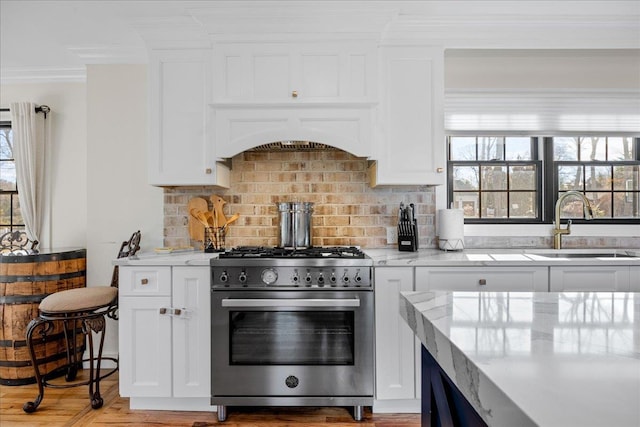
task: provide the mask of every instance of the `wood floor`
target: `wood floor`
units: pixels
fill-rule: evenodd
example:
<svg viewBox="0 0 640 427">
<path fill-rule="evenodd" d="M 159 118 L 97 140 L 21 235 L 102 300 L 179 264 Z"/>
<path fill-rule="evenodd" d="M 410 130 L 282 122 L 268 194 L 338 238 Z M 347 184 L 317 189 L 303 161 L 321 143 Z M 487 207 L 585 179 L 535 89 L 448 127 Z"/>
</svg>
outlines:
<svg viewBox="0 0 640 427">
<path fill-rule="evenodd" d="M 118 393 L 118 373 L 102 381 L 100 390 L 105 403 L 101 409 L 92 410 L 89 403 L 87 387 L 78 387 L 66 389 L 45 388 L 45 398 L 36 412 L 32 414 L 23 413 L 22 407 L 25 402 L 34 400 L 37 395 L 37 385 L 15 386 L 0 386 L 0 427 L 27 426 L 32 427 L 85 426 L 170 426 L 203 427 L 207 426 L 246 427 L 330 426 L 371 427 L 420 427 L 420 416 L 416 414 L 371 414 L 370 410 L 366 410 L 363 421 L 357 422 L 353 420 L 348 409 L 344 408 L 230 408 L 226 423 L 217 423 L 216 413 L 204 412 L 154 411 L 140 410 L 130 410 L 128 399 L 120 397 Z"/>
</svg>

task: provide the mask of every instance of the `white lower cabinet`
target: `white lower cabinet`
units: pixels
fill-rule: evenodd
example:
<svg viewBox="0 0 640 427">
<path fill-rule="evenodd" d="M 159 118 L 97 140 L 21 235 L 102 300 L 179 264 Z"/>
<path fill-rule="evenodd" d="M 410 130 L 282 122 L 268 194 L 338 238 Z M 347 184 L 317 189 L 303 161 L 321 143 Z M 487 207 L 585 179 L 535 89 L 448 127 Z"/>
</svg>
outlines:
<svg viewBox="0 0 640 427">
<path fill-rule="evenodd" d="M 608 266 L 596 265 L 590 266 L 587 265 L 583 266 L 566 266 L 550 267 L 550 292 L 577 291 L 620 291 L 624 292 L 640 290 L 640 286 L 638 286 L 638 279 L 639 267 L 631 266 Z M 631 281 L 633 276 L 633 280 L 635 289 L 630 289 Z M 631 275 L 633 269 L 634 275 Z"/>
<path fill-rule="evenodd" d="M 145 403 L 134 405 L 134 398 L 191 398 L 204 398 L 205 406 L 210 396 L 210 271 L 208 267 L 136 267 L 120 266 L 119 299 L 120 396 L 131 397 L 131 407 L 145 408 Z M 180 409 L 180 405 L 175 406 L 165 401 L 166 407 L 154 408 L 152 403 L 150 409 Z M 147 286 L 152 286 L 153 290 L 147 291 Z"/>
<path fill-rule="evenodd" d="M 417 387 L 420 383 L 416 382 L 415 355 L 416 340 L 413 332 L 399 314 L 399 300 L 401 291 L 413 291 L 414 271 L 413 267 L 402 267 L 396 268 L 377 268 L 373 271 L 375 275 L 376 365 L 376 393 L 374 407 L 374 412 L 419 412 L 420 408 L 417 391 Z"/>
<path fill-rule="evenodd" d="M 416 267 L 416 285 L 415 290 L 420 291 L 434 290 L 451 291 L 483 291 L 502 292 L 525 291 L 529 292 L 536 291 L 544 292 L 548 291 L 548 267 Z"/>
</svg>

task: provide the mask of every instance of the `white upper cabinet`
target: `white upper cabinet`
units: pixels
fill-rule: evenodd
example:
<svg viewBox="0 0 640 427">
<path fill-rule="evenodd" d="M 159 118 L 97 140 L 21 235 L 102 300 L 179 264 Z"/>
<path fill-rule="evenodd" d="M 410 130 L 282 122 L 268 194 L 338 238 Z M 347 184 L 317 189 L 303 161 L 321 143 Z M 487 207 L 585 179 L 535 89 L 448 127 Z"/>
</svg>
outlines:
<svg viewBox="0 0 640 427">
<path fill-rule="evenodd" d="M 289 42 L 285 43 L 226 43 L 218 45 L 214 49 L 214 76 L 213 95 L 215 104 L 240 102 L 257 103 L 294 103 L 373 102 L 376 98 L 376 45 L 371 42 L 306 42 L 302 43 Z"/>
<path fill-rule="evenodd" d="M 440 185 L 445 183 L 446 173 L 444 126 L 444 50 L 440 47 L 410 46 L 382 46 L 380 50 L 380 136 L 374 157 L 377 162 L 371 170 L 371 185 Z"/>
<path fill-rule="evenodd" d="M 154 50 L 150 52 L 149 81 L 150 130 L 148 176 L 150 184 L 159 186 L 182 185 L 213 185 L 228 186 L 228 170 L 222 165 L 216 163 L 215 148 L 212 142 L 211 129 L 210 93 L 211 69 L 211 51 L 199 49 L 182 49 L 180 50 Z"/>
<path fill-rule="evenodd" d="M 285 42 L 279 43 L 223 43 L 214 47 L 213 112 L 214 116 L 216 154 L 220 158 L 227 158 L 258 145 L 277 141 L 296 140 L 318 142 L 339 148 L 361 157 L 370 157 L 372 148 L 377 82 L 377 48 L 374 42 Z"/>
</svg>

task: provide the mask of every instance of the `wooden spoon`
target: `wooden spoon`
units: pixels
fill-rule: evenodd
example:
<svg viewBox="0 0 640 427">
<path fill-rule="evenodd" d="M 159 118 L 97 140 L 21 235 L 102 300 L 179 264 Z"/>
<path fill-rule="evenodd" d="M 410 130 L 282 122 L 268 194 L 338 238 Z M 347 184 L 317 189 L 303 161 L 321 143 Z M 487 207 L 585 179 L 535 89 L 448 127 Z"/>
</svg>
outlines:
<svg viewBox="0 0 640 427">
<path fill-rule="evenodd" d="M 239 213 L 235 213 L 235 214 L 228 218 L 226 222 L 224 224 L 222 228 L 224 230 L 226 229 L 228 225 L 229 225 L 238 219 L 240 215 Z"/>
<path fill-rule="evenodd" d="M 214 217 L 217 222 L 217 226 L 223 225 L 228 221 L 223 211 L 223 207 L 226 201 L 219 196 L 215 195 L 211 195 L 210 199 L 213 205 L 213 213 Z"/>
<path fill-rule="evenodd" d="M 188 223 L 189 235 L 192 240 L 200 242 L 204 242 L 204 230 L 202 227 L 200 222 L 197 217 L 191 214 L 192 210 L 195 211 L 208 211 L 208 203 L 206 199 L 199 197 L 195 197 L 190 199 L 188 203 L 188 210 L 190 214 L 188 218 Z"/>
</svg>

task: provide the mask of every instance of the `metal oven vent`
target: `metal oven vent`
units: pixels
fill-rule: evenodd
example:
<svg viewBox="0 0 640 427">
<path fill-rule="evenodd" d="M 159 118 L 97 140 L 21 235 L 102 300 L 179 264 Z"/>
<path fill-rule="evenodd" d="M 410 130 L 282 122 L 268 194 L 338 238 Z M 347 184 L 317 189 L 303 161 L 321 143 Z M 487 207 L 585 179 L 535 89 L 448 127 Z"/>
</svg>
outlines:
<svg viewBox="0 0 640 427">
<path fill-rule="evenodd" d="M 295 141 L 289 140 L 287 141 L 283 141 L 273 142 L 257 146 L 246 151 L 259 151 L 263 152 L 268 151 L 337 151 L 340 149 L 325 144 L 308 141 Z"/>
</svg>

